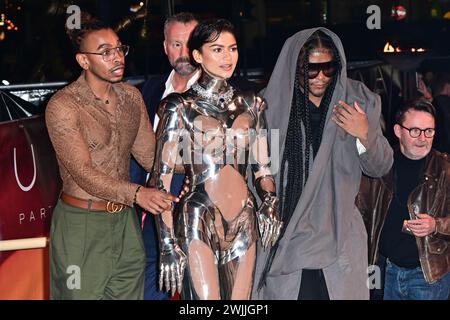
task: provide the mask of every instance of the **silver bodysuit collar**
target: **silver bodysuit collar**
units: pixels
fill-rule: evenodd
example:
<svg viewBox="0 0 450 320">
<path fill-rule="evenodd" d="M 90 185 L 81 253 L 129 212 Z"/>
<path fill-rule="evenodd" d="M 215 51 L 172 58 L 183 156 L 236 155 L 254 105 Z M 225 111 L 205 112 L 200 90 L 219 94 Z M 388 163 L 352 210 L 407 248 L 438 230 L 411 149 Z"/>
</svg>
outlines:
<svg viewBox="0 0 450 320">
<path fill-rule="evenodd" d="M 202 70 L 202 74 L 197 82 L 193 84 L 192 89 L 203 99 L 209 102 L 215 106 L 220 106 L 222 109 L 231 102 L 234 94 L 234 90 L 232 86 L 228 84 L 226 80 L 220 79 L 215 78 L 208 74 L 206 71 Z"/>
</svg>

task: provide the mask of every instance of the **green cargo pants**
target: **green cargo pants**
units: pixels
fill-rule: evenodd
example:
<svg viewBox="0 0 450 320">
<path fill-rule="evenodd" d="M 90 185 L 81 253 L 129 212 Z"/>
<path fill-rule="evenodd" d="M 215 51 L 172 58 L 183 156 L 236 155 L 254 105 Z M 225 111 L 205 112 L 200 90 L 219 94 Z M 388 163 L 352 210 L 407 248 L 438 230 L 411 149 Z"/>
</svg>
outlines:
<svg viewBox="0 0 450 320">
<path fill-rule="evenodd" d="M 143 299 L 145 260 L 145 251 L 141 232 L 135 211 L 131 208 L 125 208 L 120 213 L 96 212 L 69 206 L 60 199 L 53 213 L 50 237 L 50 299 Z"/>
</svg>

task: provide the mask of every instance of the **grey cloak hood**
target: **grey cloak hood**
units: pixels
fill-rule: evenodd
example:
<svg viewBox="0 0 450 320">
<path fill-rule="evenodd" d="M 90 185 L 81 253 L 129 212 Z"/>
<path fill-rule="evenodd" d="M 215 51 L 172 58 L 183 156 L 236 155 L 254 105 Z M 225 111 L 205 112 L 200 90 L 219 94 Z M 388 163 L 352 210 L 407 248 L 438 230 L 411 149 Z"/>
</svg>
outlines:
<svg viewBox="0 0 450 320">
<path fill-rule="evenodd" d="M 341 42 L 337 35 L 325 28 L 315 28 L 298 32 L 287 40 L 282 49 L 264 94 L 268 107 L 266 114 L 269 130 L 279 130 L 279 143 L 271 142 L 272 163 L 275 153 L 279 155 L 279 164 L 283 154 L 292 100 L 297 62 L 300 50 L 314 32 L 321 30 L 331 38 L 339 54 L 342 68 L 338 76 L 326 118 L 321 144 L 314 161 L 310 161 L 310 173 L 296 208 L 282 238 L 262 289 L 257 289 L 269 252 L 258 248 L 253 297 L 257 299 L 296 299 L 299 291 L 302 269 L 323 269 L 329 293 L 331 299 L 368 299 L 367 276 L 367 236 L 362 218 L 354 203 L 359 187 L 362 171 L 370 176 L 378 177 L 387 173 L 392 164 L 392 150 L 381 132 L 380 123 L 381 102 L 379 96 L 370 91 L 364 84 L 347 78 L 345 53 Z M 351 105 L 356 101 L 366 113 L 369 123 L 369 145 L 366 151 L 360 155 L 357 148 L 356 139 L 337 126 L 331 119 L 333 106 L 337 104 L 340 99 Z M 278 191 L 280 180 L 280 172 L 274 173 Z"/>
</svg>

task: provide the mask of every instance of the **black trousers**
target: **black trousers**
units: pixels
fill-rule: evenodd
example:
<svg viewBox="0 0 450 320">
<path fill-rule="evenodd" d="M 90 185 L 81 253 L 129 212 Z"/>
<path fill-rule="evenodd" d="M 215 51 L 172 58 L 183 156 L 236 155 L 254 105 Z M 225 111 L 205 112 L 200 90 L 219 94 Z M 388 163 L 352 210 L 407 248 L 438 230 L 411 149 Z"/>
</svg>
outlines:
<svg viewBox="0 0 450 320">
<path fill-rule="evenodd" d="M 330 300 L 324 276 L 322 269 L 303 269 L 302 272 L 301 284 L 298 297 L 298 300 Z"/>
</svg>

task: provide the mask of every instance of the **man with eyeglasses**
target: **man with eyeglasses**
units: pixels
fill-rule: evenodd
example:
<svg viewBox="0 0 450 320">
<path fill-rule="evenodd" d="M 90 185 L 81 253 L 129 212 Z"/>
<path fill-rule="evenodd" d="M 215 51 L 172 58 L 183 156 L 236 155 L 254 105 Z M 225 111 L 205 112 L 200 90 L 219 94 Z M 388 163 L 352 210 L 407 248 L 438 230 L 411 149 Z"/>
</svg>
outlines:
<svg viewBox="0 0 450 320">
<path fill-rule="evenodd" d="M 417 100 L 408 103 L 397 112 L 394 131 L 399 140 L 399 145 L 394 151 L 394 164 L 392 170 L 385 176 L 379 179 L 363 178 L 360 191 L 356 202 L 364 218 L 368 232 L 371 236 L 369 240 L 369 263 L 385 267 L 384 300 L 445 300 L 449 296 L 450 284 L 450 166 L 448 155 L 432 149 L 432 145 L 435 134 L 435 111 L 431 103 L 424 100 Z"/>
<path fill-rule="evenodd" d="M 73 45 L 77 62 L 83 70 L 79 78 L 55 94 L 48 104 L 45 115 L 48 132 L 56 153 L 63 185 L 60 199 L 53 212 L 50 238 L 50 298 L 55 299 L 143 299 L 145 252 L 138 220 L 132 205 L 136 204 L 155 214 L 168 209 L 177 198 L 167 193 L 130 182 L 129 167 L 131 155 L 147 170 L 151 170 L 154 158 L 155 137 L 140 92 L 135 88 L 122 82 L 128 46 L 122 44 L 114 30 L 86 14 L 82 14 L 81 28 L 67 30 Z"/>
<path fill-rule="evenodd" d="M 280 160 L 279 171 L 274 173 L 280 205 L 279 211 L 284 224 L 279 242 L 270 250 L 258 249 L 253 298 L 272 299 L 325 300 L 332 299 L 369 299 L 369 290 L 367 286 L 367 236 L 363 221 L 354 203 L 358 191 L 362 172 L 372 176 L 381 176 L 387 173 L 392 164 L 392 150 L 381 132 L 379 120 L 381 109 L 380 98 L 361 83 L 347 78 L 345 53 L 341 42 L 337 35 L 325 28 L 315 28 L 298 32 L 287 40 L 279 56 L 264 95 L 268 105 L 266 114 L 268 127 L 272 130 L 279 130 Z M 272 153 L 279 151 L 272 148 Z"/>
</svg>

